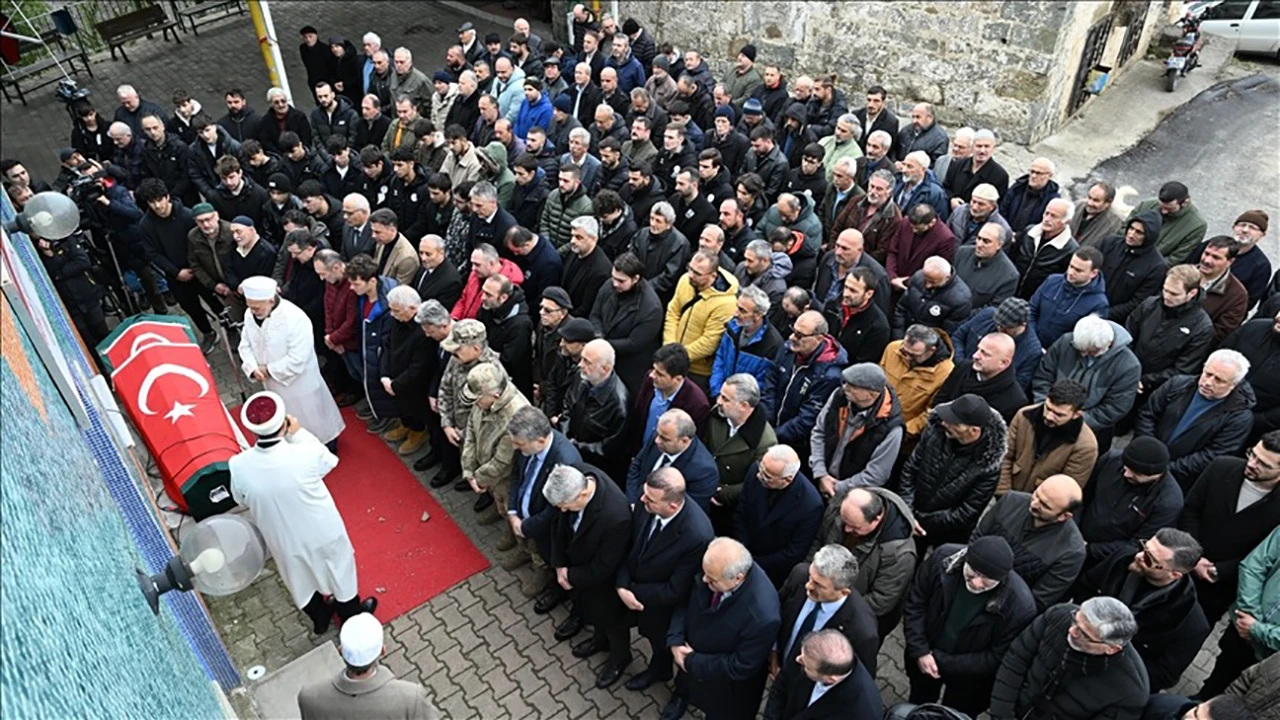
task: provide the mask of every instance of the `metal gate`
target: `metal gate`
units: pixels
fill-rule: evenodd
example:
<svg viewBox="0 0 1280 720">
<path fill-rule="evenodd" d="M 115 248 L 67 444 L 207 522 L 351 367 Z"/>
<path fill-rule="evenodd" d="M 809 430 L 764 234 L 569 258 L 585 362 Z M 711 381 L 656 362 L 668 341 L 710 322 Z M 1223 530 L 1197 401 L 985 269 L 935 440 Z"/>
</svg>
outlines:
<svg viewBox="0 0 1280 720">
<path fill-rule="evenodd" d="M 1127 29 L 1125 37 L 1117 58 L 1116 64 L 1117 68 L 1124 66 L 1137 50 L 1147 18 L 1150 3 L 1145 0 L 1137 2 L 1124 3 L 1129 17 L 1125 22 Z"/>
<path fill-rule="evenodd" d="M 1075 78 L 1069 104 L 1068 115 L 1073 114 L 1089 99 L 1090 95 L 1088 91 L 1089 75 L 1093 67 L 1099 63 L 1102 57 L 1114 23 L 1114 17 L 1109 15 L 1090 27 L 1084 45 L 1079 66 Z"/>
</svg>

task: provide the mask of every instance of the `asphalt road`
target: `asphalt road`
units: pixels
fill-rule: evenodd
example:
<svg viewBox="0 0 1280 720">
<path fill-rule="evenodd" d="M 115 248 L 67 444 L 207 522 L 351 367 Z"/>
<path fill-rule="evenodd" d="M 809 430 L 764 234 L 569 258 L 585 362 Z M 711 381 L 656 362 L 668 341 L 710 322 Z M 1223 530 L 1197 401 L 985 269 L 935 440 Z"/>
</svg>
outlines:
<svg viewBox="0 0 1280 720">
<path fill-rule="evenodd" d="M 1192 200 L 1209 224 L 1209 234 L 1230 234 L 1232 223 L 1239 213 L 1252 208 L 1263 208 L 1272 218 L 1270 231 L 1261 244 L 1274 266 L 1280 263 L 1280 81 L 1266 75 L 1255 75 L 1214 85 L 1173 112 L 1136 146 L 1097 165 L 1089 175 L 1090 182 L 1103 179 L 1122 189 L 1127 185 L 1138 192 L 1123 199 L 1130 205 L 1154 196 L 1165 181 L 1178 180 L 1189 186 Z"/>
</svg>

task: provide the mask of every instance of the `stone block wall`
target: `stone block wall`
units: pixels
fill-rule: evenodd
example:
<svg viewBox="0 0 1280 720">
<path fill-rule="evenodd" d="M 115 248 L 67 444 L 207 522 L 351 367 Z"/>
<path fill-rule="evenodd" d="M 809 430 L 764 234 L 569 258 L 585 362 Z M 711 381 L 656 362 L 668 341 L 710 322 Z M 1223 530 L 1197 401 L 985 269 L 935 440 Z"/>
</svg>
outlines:
<svg viewBox="0 0 1280 720">
<path fill-rule="evenodd" d="M 738 49 L 750 41 L 759 49 L 758 64 L 779 63 L 787 76 L 839 73 L 838 86 L 847 93 L 852 107 L 861 107 L 864 89 L 877 83 L 887 88 L 894 111 L 902 118 L 916 101 L 935 103 L 940 122 L 951 128 L 963 124 L 994 129 L 1003 140 L 1028 144 L 1048 134 L 1062 122 L 1086 31 L 1095 18 L 1105 15 L 1114 3 L 1022 0 L 975 0 L 964 2 L 925 2 L 914 0 L 838 2 L 719 2 L 700 0 L 648 0 L 621 3 L 620 16 L 634 16 L 657 37 L 682 49 L 696 48 L 707 57 L 718 77 L 731 68 Z"/>
</svg>

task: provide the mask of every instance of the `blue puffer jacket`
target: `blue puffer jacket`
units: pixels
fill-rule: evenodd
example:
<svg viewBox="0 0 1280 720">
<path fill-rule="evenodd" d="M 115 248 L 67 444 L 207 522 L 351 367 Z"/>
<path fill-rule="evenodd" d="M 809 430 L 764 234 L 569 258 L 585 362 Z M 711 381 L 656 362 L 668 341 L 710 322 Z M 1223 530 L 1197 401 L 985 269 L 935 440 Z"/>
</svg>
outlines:
<svg viewBox="0 0 1280 720">
<path fill-rule="evenodd" d="M 1104 319 L 1108 317 L 1109 305 L 1104 278 L 1100 272 L 1086 287 L 1078 288 L 1068 283 L 1064 273 L 1050 275 L 1037 290 L 1030 301 L 1029 331 L 1036 333 L 1042 347 L 1049 347 L 1064 333 L 1072 331 L 1078 320 L 1091 314 L 1096 314 Z"/>
<path fill-rule="evenodd" d="M 842 345 L 829 334 L 805 364 L 799 364 L 796 354 L 784 344 L 776 356 L 774 367 L 762 389 L 762 404 L 780 442 L 794 447 L 803 459 L 808 457 L 809 437 L 820 410 L 833 391 L 840 386 L 841 372 L 848 364 L 848 356 Z"/>
<path fill-rule="evenodd" d="M 756 332 L 752 334 L 744 346 L 739 342 L 743 330 L 736 318 L 730 320 L 715 354 L 710 381 L 711 398 L 718 397 L 723 382 L 730 376 L 739 373 L 748 373 L 755 377 L 762 389 L 774 367 L 774 360 L 783 344 L 783 338 L 767 319 Z"/>
<path fill-rule="evenodd" d="M 946 225 L 950 212 L 950 205 L 946 191 L 939 182 L 932 170 L 926 170 L 925 178 L 907 196 L 904 202 L 898 203 L 905 217 L 916 205 L 923 203 L 933 207 L 939 221 Z M 904 180 L 899 180 L 893 191 L 893 199 L 897 200 L 904 184 Z"/>
<path fill-rule="evenodd" d="M 995 318 L 996 307 L 988 307 L 979 311 L 957 329 L 951 336 L 954 348 L 954 358 L 971 358 L 976 351 L 979 341 L 986 335 L 996 331 Z M 1025 389 L 1030 387 L 1036 369 L 1043 354 L 1042 346 L 1035 332 L 1029 328 L 1015 339 L 1015 373 L 1019 384 Z"/>
<path fill-rule="evenodd" d="M 398 284 L 393 278 L 379 275 L 377 283 L 377 301 L 366 317 L 367 298 L 361 295 L 357 299 L 357 318 L 361 318 L 361 374 L 366 396 L 376 417 L 394 417 L 397 412 L 394 399 L 384 391 L 380 378 L 380 362 L 395 319 L 390 314 L 387 293 Z"/>
</svg>

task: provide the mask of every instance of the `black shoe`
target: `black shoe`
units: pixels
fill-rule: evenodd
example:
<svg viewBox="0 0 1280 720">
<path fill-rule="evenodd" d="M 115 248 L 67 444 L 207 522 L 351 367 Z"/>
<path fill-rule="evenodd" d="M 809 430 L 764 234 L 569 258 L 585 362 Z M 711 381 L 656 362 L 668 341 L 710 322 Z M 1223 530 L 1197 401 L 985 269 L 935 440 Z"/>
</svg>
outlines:
<svg viewBox="0 0 1280 720">
<path fill-rule="evenodd" d="M 200 347 L 203 354 L 207 355 L 211 353 L 217 348 L 219 337 L 216 332 L 211 331 L 204 334 Z"/>
<path fill-rule="evenodd" d="M 360 608 L 362 612 L 372 614 L 375 612 L 378 605 L 378 599 L 375 597 L 369 597 L 360 602 Z"/>
<path fill-rule="evenodd" d="M 553 578 L 550 588 L 540 596 L 535 603 L 534 609 L 535 613 L 540 615 L 549 613 L 561 603 L 565 597 L 565 593 Z"/>
<path fill-rule="evenodd" d="M 621 677 L 626 667 L 630 664 L 630 659 L 626 663 L 616 664 L 612 663 L 608 663 L 602 669 L 597 678 L 596 685 L 597 689 L 605 689 L 614 685 Z"/>
<path fill-rule="evenodd" d="M 435 465 L 439 464 L 440 459 L 434 450 L 432 450 L 415 462 L 414 467 L 415 470 L 425 470 Z M 418 467 L 420 463 L 422 467 Z"/>
<path fill-rule="evenodd" d="M 464 479 L 455 475 L 453 489 L 459 492 L 473 492 L 473 491 L 469 483 Z"/>
<path fill-rule="evenodd" d="M 166 291 L 163 295 L 164 300 L 169 307 L 174 307 L 178 305 L 178 301 L 171 291 Z"/>
<path fill-rule="evenodd" d="M 671 677 L 661 678 L 654 674 L 648 669 L 646 670 L 633 676 L 625 684 L 626 689 L 634 691 L 643 691 L 653 685 L 665 682 Z"/>
<path fill-rule="evenodd" d="M 661 715 L 661 720 L 678 720 L 683 717 L 688 707 L 688 703 L 687 699 L 674 694 L 671 699 L 664 708 Z"/>
<path fill-rule="evenodd" d="M 573 646 L 571 651 L 574 657 L 586 659 L 598 653 L 608 651 L 608 642 L 600 641 L 594 636 Z"/>
<path fill-rule="evenodd" d="M 473 510 L 478 513 L 483 512 L 495 503 L 491 494 L 486 492 L 479 496 L 473 506 Z"/>
<path fill-rule="evenodd" d="M 432 467 L 433 463 L 429 461 L 430 457 L 429 455 L 418 459 L 412 464 L 413 471 L 424 472 Z M 434 483 L 440 480 L 445 475 L 442 471 L 431 481 Z M 432 484 L 432 487 L 440 487 L 441 485 Z"/>
<path fill-rule="evenodd" d="M 570 639 L 579 633 L 583 627 L 583 623 L 581 619 L 575 615 L 572 615 L 555 628 L 554 637 L 556 641 L 564 641 Z"/>
<path fill-rule="evenodd" d="M 443 472 L 439 472 L 429 483 L 429 487 L 437 489 L 442 488 L 450 484 L 454 480 Z"/>
<path fill-rule="evenodd" d="M 340 408 L 355 405 L 358 399 L 354 394 L 348 393 L 341 393 L 335 397 L 335 402 Z"/>
</svg>

